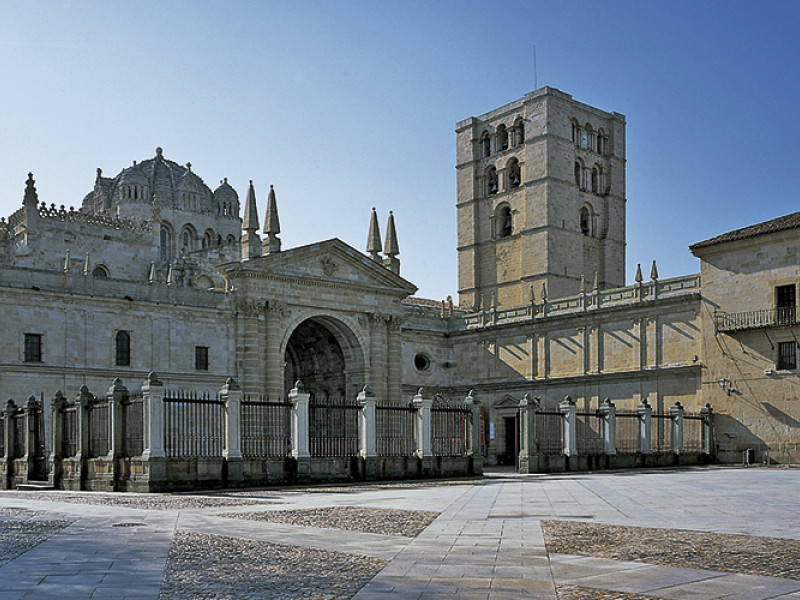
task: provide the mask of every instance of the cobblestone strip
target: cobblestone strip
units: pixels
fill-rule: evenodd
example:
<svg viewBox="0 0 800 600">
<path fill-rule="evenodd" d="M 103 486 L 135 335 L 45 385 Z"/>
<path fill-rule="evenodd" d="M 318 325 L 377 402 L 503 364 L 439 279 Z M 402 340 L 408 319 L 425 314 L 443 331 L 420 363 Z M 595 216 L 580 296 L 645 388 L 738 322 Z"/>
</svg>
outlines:
<svg viewBox="0 0 800 600">
<path fill-rule="evenodd" d="M 282 600 L 307 599 L 320 600 L 349 599 L 386 565 L 386 561 L 370 557 L 212 535 L 178 531 L 174 537 L 163 578 L 160 600 L 209 600 L 213 599 Z"/>
<path fill-rule="evenodd" d="M 684 530 L 635 527 L 568 521 L 541 521 L 548 550 L 552 553 L 590 556 L 625 561 L 640 561 L 668 566 L 793 579 L 800 579 L 800 540 L 688 531 Z"/>
<path fill-rule="evenodd" d="M 182 495 L 177 496 L 150 494 L 143 495 L 125 494 L 100 494 L 96 493 L 74 494 L 55 492 L 2 492 L 2 496 L 24 499 L 49 501 L 76 504 L 101 505 L 151 510 L 181 510 L 215 508 L 222 508 L 232 506 L 245 506 L 271 504 L 270 500 L 260 499 Z"/>
<path fill-rule="evenodd" d="M 0 566 L 7 564 L 22 554 L 38 545 L 74 522 L 74 520 L 57 518 L 38 511 L 33 511 L 22 508 L 10 508 L 0 508 Z"/>
<path fill-rule="evenodd" d="M 386 535 L 396 535 L 408 537 L 415 537 L 434 521 L 439 513 L 428 511 L 401 510 L 350 506 L 307 509 L 253 512 L 228 513 L 217 515 L 222 517 L 288 524 L 307 527 L 315 527 L 339 529 Z"/>
<path fill-rule="evenodd" d="M 594 588 L 578 586 L 557 586 L 556 590 L 558 600 L 665 600 L 661 597 L 605 590 Z"/>
</svg>

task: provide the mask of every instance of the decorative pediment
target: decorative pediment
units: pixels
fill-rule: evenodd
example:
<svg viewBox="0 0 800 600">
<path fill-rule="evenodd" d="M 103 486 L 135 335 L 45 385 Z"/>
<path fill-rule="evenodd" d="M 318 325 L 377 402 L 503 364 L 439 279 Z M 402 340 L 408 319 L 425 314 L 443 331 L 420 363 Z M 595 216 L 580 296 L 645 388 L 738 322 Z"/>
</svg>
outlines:
<svg viewBox="0 0 800 600">
<path fill-rule="evenodd" d="M 493 407 L 495 410 L 499 409 L 503 409 L 516 410 L 519 406 L 520 399 L 514 397 L 507 393 L 502 399 L 495 403 Z"/>
<path fill-rule="evenodd" d="M 413 294 L 418 288 L 414 285 L 335 237 L 329 240 L 265 255 L 242 262 L 223 265 L 222 269 L 233 282 L 240 277 L 256 277 L 260 276 L 285 278 L 374 289 L 405 296 Z"/>
</svg>

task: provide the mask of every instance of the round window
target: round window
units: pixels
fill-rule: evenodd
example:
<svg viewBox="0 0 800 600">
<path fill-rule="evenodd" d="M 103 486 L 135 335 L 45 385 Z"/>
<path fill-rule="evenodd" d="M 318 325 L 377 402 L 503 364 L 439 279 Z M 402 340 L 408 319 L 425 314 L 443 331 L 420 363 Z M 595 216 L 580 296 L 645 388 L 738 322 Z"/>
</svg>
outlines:
<svg viewBox="0 0 800 600">
<path fill-rule="evenodd" d="M 415 368 L 419 371 L 427 371 L 430 367 L 431 363 L 430 358 L 426 355 L 421 353 L 417 353 L 414 358 L 414 364 Z"/>
</svg>

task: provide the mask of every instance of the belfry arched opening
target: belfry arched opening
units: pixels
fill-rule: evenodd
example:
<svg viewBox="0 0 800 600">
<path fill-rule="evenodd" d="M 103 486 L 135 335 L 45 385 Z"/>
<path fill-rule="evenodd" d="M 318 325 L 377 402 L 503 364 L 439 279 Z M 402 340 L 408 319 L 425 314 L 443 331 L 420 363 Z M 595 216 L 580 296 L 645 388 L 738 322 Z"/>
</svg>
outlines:
<svg viewBox="0 0 800 600">
<path fill-rule="evenodd" d="M 284 388 L 287 393 L 299 379 L 307 391 L 317 398 L 341 398 L 355 396 L 365 383 L 364 361 L 363 354 L 357 338 L 350 328 L 340 321 L 330 317 L 314 317 L 301 322 L 290 335 L 285 352 Z"/>
</svg>

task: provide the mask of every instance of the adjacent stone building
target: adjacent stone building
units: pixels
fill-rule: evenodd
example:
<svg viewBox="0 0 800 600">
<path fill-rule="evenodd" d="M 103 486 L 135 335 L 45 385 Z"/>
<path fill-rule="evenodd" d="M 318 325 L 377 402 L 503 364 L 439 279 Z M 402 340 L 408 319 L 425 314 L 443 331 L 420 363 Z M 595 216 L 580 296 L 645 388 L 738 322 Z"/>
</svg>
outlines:
<svg viewBox="0 0 800 600">
<path fill-rule="evenodd" d="M 800 224 L 796 215 L 697 244 L 691 249 L 701 260 L 701 273 L 661 281 L 654 263 L 625 287 L 625 118 L 588 106 L 557 90 L 545 87 L 503 107 L 457 124 L 458 302 L 415 298 L 416 287 L 400 275 L 399 242 L 391 213 L 382 238 L 375 211 L 370 217 L 365 254 L 336 238 L 296 248 L 281 248 L 277 193 L 270 187 L 262 221 L 254 184 L 250 181 L 242 211 L 238 194 L 224 178 L 213 192 L 191 168 L 164 158 L 163 150 L 107 179 L 99 169 L 93 188 L 76 209 L 40 203 L 32 175 L 27 180 L 22 207 L 0 224 L 0 305 L 5 343 L 0 348 L 0 391 L 4 398 L 51 397 L 55 390 L 104 389 L 115 376 L 134 386 L 155 370 L 168 387 L 201 391 L 219 389 L 229 376 L 235 377 L 246 395 L 285 396 L 298 378 L 314 396 L 354 397 L 367 383 L 378 399 L 410 398 L 420 389 L 459 398 L 472 391 L 485 408 L 484 438 L 488 460 L 513 462 L 518 451 L 517 408 L 525 393 L 553 406 L 569 394 L 583 410 L 595 409 L 606 397 L 622 408 L 632 408 L 644 401 L 661 413 L 678 402 L 692 412 L 711 402 L 718 416 L 719 459 L 734 461 L 749 447 L 780 461 L 797 461 L 797 375 L 794 331 Z M 767 311 L 755 318 L 736 316 L 751 310 Z"/>
</svg>

